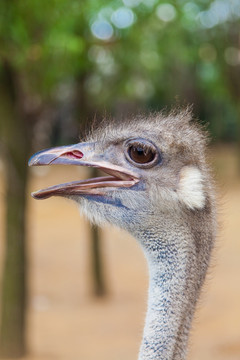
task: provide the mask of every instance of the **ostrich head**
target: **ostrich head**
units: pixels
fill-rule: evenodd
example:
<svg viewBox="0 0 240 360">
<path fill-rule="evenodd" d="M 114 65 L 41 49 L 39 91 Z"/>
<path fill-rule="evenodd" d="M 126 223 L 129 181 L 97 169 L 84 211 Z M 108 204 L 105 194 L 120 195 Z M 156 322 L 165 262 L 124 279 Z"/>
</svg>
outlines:
<svg viewBox="0 0 240 360">
<path fill-rule="evenodd" d="M 60 147 L 42 151 L 34 155 L 29 162 L 29 166 L 63 164 L 95 167 L 110 175 L 102 177 L 58 185 L 33 193 L 33 197 L 37 199 L 43 199 L 53 196 L 63 196 L 74 200 L 79 203 L 82 210 L 91 220 L 97 223 L 108 222 L 131 231 L 148 226 L 157 218 L 167 212 L 201 209 L 206 205 L 209 189 L 209 181 L 205 161 L 205 137 L 200 129 L 194 124 L 190 124 L 191 115 L 186 111 L 179 114 L 173 113 L 166 117 L 157 114 L 146 118 L 142 116 L 120 124 L 110 124 L 99 129 L 85 142 L 74 145 Z"/>
<path fill-rule="evenodd" d="M 146 117 L 142 116 L 119 124 L 113 123 L 102 127 L 89 137 L 87 142 L 45 150 L 34 155 L 29 162 L 30 166 L 39 165 L 67 164 L 94 167 L 103 171 L 108 175 L 100 177 L 58 185 L 33 193 L 34 198 L 43 199 L 53 196 L 62 196 L 75 200 L 83 211 L 95 223 L 109 222 L 127 230 L 139 241 L 148 260 L 150 279 L 148 309 L 143 339 L 138 360 L 181 360 L 185 358 L 188 334 L 197 298 L 206 273 L 215 236 L 215 221 L 214 198 L 210 175 L 205 158 L 206 134 L 195 124 L 191 122 L 191 115 L 187 110 L 179 113 L 172 112 L 167 116 L 156 114 Z"/>
</svg>

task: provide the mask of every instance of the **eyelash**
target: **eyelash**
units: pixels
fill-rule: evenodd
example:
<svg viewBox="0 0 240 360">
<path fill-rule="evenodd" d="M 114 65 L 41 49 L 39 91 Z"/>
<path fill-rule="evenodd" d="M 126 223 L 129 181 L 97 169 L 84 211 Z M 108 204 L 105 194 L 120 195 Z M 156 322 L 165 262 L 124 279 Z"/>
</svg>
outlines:
<svg viewBox="0 0 240 360">
<path fill-rule="evenodd" d="M 144 154 L 149 150 L 153 152 L 157 151 L 152 147 L 148 145 L 140 142 L 134 142 L 132 143 L 131 144 L 129 148 L 132 146 L 137 147 L 135 148 L 140 147 L 143 149 L 144 153 Z"/>
</svg>

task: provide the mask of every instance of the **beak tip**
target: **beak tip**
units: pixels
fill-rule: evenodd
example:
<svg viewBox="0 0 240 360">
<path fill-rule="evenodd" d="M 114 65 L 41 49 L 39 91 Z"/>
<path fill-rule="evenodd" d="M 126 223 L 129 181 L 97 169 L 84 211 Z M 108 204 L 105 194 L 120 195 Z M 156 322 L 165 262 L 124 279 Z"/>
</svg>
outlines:
<svg viewBox="0 0 240 360">
<path fill-rule="evenodd" d="M 32 198 L 36 199 L 35 192 L 32 192 L 31 195 Z"/>
<path fill-rule="evenodd" d="M 34 160 L 33 162 L 32 157 L 28 162 L 28 166 L 30 167 L 34 165 Z"/>
<path fill-rule="evenodd" d="M 41 158 L 39 154 L 41 153 L 39 152 L 31 156 L 28 162 L 28 165 L 29 167 L 37 165 L 41 165 L 41 163 L 40 158 Z"/>
<path fill-rule="evenodd" d="M 42 198 L 38 195 L 40 191 L 36 191 L 31 193 L 31 197 L 37 200 L 41 199 Z"/>
</svg>

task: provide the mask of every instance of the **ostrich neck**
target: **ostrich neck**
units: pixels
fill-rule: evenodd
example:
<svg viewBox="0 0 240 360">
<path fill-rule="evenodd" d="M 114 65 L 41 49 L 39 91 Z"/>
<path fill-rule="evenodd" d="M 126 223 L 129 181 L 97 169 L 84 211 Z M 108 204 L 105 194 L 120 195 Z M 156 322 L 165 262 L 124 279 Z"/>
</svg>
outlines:
<svg viewBox="0 0 240 360">
<path fill-rule="evenodd" d="M 182 360 L 186 358 L 186 351 L 189 331 L 196 302 L 199 292 L 206 270 L 206 266 L 201 269 L 198 259 L 201 254 L 197 253 L 193 237 L 187 225 L 180 221 L 174 222 L 170 217 L 169 222 L 165 219 L 163 224 L 158 224 L 158 228 L 154 230 L 144 230 L 138 237 L 147 258 L 149 269 L 149 290 L 148 307 L 142 343 L 138 360 Z"/>
</svg>

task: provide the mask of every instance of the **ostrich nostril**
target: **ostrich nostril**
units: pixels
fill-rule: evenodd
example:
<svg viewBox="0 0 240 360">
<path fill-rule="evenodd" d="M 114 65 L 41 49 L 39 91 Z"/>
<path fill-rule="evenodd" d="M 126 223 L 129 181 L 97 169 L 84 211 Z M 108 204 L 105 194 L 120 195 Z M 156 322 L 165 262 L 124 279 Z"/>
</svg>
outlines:
<svg viewBox="0 0 240 360">
<path fill-rule="evenodd" d="M 77 150 L 72 150 L 74 151 L 69 151 L 63 154 L 63 156 L 70 158 L 77 159 L 81 159 L 83 157 L 83 153 Z"/>
</svg>

